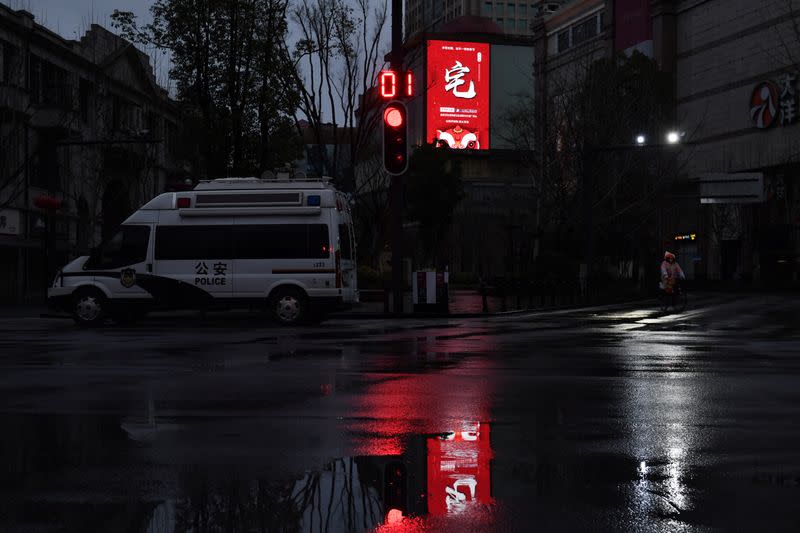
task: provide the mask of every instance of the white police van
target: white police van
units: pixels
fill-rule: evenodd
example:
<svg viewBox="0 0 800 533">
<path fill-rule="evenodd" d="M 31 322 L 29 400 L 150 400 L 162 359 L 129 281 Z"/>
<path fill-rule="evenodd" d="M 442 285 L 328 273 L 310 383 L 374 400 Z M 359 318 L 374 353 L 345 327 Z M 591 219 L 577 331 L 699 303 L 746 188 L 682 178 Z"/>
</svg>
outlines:
<svg viewBox="0 0 800 533">
<path fill-rule="evenodd" d="M 300 323 L 311 317 L 358 302 L 354 235 L 351 216 L 346 198 L 326 181 L 226 178 L 200 183 L 191 191 L 164 193 L 150 201 L 124 221 L 118 233 L 95 249 L 91 255 L 78 258 L 60 270 L 47 296 L 52 308 L 69 311 L 80 325 L 97 325 L 107 318 L 124 321 L 156 309 L 231 307 L 264 303 L 278 322 L 286 324 Z"/>
</svg>

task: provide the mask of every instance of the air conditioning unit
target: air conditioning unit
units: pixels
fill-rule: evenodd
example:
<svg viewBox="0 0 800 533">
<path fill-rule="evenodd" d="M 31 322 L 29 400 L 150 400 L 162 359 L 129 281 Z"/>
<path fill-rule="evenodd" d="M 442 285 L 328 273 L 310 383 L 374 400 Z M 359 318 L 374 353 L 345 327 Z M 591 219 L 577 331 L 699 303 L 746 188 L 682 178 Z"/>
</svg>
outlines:
<svg viewBox="0 0 800 533">
<path fill-rule="evenodd" d="M 556 2 L 546 2 L 539 5 L 540 15 L 548 15 L 553 13 L 560 9 L 561 5 Z"/>
</svg>

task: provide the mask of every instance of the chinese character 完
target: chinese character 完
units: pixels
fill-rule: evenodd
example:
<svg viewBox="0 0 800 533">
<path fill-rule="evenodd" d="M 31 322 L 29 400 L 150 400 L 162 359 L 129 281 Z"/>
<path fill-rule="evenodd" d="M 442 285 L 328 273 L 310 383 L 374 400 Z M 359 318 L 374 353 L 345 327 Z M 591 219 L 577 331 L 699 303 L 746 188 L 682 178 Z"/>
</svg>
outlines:
<svg viewBox="0 0 800 533">
<path fill-rule="evenodd" d="M 446 83 L 445 88 L 446 91 L 452 91 L 453 95 L 459 98 L 470 99 L 475 97 L 476 93 L 473 80 L 469 82 L 469 87 L 466 91 L 459 89 L 466 82 L 463 78 L 465 74 L 470 72 L 469 68 L 462 65 L 461 61 L 456 61 L 453 67 L 445 70 L 445 79 Z"/>
</svg>

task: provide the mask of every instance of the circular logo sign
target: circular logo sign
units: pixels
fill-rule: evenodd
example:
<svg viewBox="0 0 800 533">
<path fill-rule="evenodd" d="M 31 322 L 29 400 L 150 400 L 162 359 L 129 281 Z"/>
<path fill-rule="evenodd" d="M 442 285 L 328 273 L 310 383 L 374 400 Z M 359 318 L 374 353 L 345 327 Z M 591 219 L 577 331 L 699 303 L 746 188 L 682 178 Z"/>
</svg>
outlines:
<svg viewBox="0 0 800 533">
<path fill-rule="evenodd" d="M 757 84 L 752 93 L 750 103 L 750 112 L 751 118 L 755 126 L 760 129 L 765 129 L 770 127 L 776 122 L 779 113 L 778 100 L 778 87 L 772 82 L 767 81 Z"/>
<path fill-rule="evenodd" d="M 120 280 L 123 287 L 127 288 L 131 288 L 136 282 L 136 273 L 134 269 L 129 268 L 121 270 Z"/>
</svg>

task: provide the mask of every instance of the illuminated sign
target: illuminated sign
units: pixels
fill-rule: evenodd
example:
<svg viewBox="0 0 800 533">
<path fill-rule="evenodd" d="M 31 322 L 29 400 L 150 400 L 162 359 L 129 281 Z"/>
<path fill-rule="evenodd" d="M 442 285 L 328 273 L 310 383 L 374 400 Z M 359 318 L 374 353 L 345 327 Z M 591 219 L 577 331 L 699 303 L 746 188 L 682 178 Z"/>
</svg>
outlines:
<svg viewBox="0 0 800 533">
<path fill-rule="evenodd" d="M 454 515 L 467 511 L 470 507 L 492 503 L 491 486 L 490 463 L 492 456 L 489 425 L 484 423 L 466 423 L 460 430 L 427 439 L 427 471 L 428 513 L 435 516 Z"/>
<path fill-rule="evenodd" d="M 750 100 L 750 116 L 754 126 L 759 129 L 767 129 L 774 125 L 779 124 L 783 126 L 792 124 L 798 121 L 798 102 L 795 85 L 796 77 L 790 74 L 784 74 L 777 82 L 765 81 L 758 83 L 753 89 Z"/>
<path fill-rule="evenodd" d="M 380 93 L 382 98 L 389 99 L 395 98 L 397 95 L 397 74 L 393 71 L 382 71 L 380 74 Z"/>
<path fill-rule="evenodd" d="M 398 73 L 392 70 L 385 70 L 380 72 L 379 79 L 379 87 L 381 98 L 389 100 L 402 96 L 409 97 L 413 97 L 413 72 L 409 71 L 402 73 L 402 95 L 398 89 L 399 84 L 398 81 L 399 77 Z"/>
<path fill-rule="evenodd" d="M 695 233 L 692 233 L 688 234 L 681 234 L 675 235 L 674 240 L 677 241 L 695 241 L 697 237 Z"/>
<path fill-rule="evenodd" d="M 486 43 L 476 43 L 432 40 L 427 42 L 427 92 L 426 137 L 428 142 L 456 149 L 489 149 L 490 145 L 489 133 L 490 45 Z"/>
</svg>

